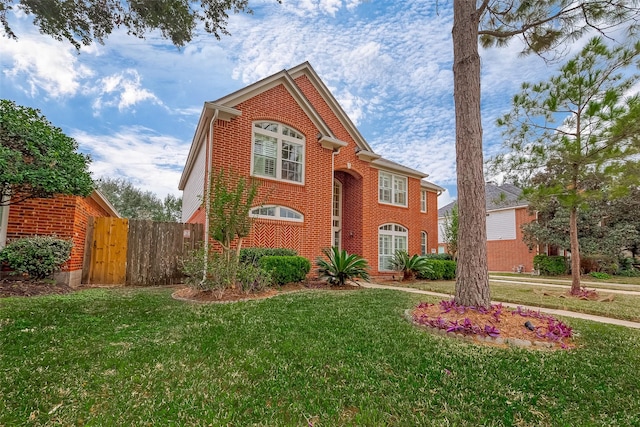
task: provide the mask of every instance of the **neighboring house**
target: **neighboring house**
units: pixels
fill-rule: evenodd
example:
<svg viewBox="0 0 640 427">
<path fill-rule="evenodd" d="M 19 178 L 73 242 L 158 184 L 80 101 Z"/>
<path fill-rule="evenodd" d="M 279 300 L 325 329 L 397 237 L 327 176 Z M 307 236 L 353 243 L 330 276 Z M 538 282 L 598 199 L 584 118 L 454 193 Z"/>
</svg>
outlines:
<svg viewBox="0 0 640 427">
<path fill-rule="evenodd" d="M 486 213 L 487 247 L 488 269 L 492 271 L 512 271 L 531 272 L 533 268 L 533 258 L 536 252 L 532 250 L 523 242 L 521 226 L 534 220 L 536 216 L 529 213 L 527 202 L 521 198 L 522 190 L 510 184 L 497 185 L 488 181 L 485 185 L 486 199 Z M 441 228 L 445 216 L 452 208 L 456 202 L 453 202 L 439 209 L 438 213 L 439 219 L 439 252 L 445 252 L 446 245 L 443 241 Z"/>
<path fill-rule="evenodd" d="M 56 281 L 77 287 L 81 282 L 87 225 L 90 217 L 119 217 L 118 213 L 102 194 L 95 190 L 89 197 L 71 196 L 57 196 L 53 198 L 39 198 L 29 199 L 16 204 L 0 207 L 0 248 L 4 247 L 7 241 L 24 237 L 52 235 L 62 239 L 73 240 L 71 259 L 67 262 L 62 271 L 56 274 Z"/>
<path fill-rule="evenodd" d="M 425 180 L 426 174 L 385 159 L 374 152 L 310 65 L 306 62 L 288 70 L 284 70 L 213 102 L 205 102 L 196 130 L 179 186 L 183 193 L 183 221 L 205 223 L 205 216 L 202 201 L 210 165 L 215 169 L 233 169 L 236 173 L 259 180 L 261 196 L 269 196 L 264 206 L 255 206 L 251 213 L 256 219 L 250 236 L 244 240 L 243 246 L 277 247 L 293 248 L 313 263 L 323 248 L 337 246 L 367 259 L 373 275 L 391 273 L 390 260 L 396 250 L 406 250 L 412 254 L 436 252 L 437 246 L 437 197 L 444 189 Z"/>
</svg>

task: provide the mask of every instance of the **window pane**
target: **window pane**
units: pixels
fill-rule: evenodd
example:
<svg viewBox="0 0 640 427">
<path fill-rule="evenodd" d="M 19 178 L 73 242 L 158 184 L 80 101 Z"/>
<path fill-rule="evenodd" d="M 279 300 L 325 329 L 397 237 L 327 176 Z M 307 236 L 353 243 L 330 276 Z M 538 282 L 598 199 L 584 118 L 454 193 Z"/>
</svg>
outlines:
<svg viewBox="0 0 640 427">
<path fill-rule="evenodd" d="M 255 125 L 254 126 L 258 128 L 263 129 L 274 132 L 278 132 L 278 124 L 269 122 L 258 122 L 260 123 L 255 123 Z"/>
<path fill-rule="evenodd" d="M 302 182 L 302 163 L 303 151 L 301 145 L 283 142 L 282 149 L 282 167 L 281 178 L 298 182 Z"/>
<path fill-rule="evenodd" d="M 406 178 L 398 177 L 394 177 L 394 204 L 406 205 Z"/>
<path fill-rule="evenodd" d="M 284 207 L 280 207 L 280 217 L 285 218 L 298 219 L 302 219 L 302 215 L 299 213 L 291 209 Z"/>
<path fill-rule="evenodd" d="M 391 175 L 383 172 L 379 172 L 379 201 L 391 204 L 392 200 L 391 196 L 392 192 Z"/>
<path fill-rule="evenodd" d="M 254 152 L 254 173 L 260 175 L 274 177 L 276 176 L 276 174 L 277 139 L 256 133 L 255 135 Z"/>
<path fill-rule="evenodd" d="M 394 252 L 399 250 L 406 251 L 407 251 L 407 240 L 406 236 L 394 236 Z"/>
</svg>

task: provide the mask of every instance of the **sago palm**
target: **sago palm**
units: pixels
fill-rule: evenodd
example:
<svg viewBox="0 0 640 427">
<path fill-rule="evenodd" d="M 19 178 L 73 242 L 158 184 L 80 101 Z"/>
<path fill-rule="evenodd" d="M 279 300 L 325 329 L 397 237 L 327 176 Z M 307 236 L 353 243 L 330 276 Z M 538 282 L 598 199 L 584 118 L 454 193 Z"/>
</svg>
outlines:
<svg viewBox="0 0 640 427">
<path fill-rule="evenodd" d="M 424 257 L 416 254 L 411 257 L 409 255 L 406 251 L 399 250 L 395 253 L 391 263 L 394 270 L 402 271 L 403 275 L 403 281 L 412 280 L 418 273 L 425 272 L 432 272 L 427 259 Z"/>
<path fill-rule="evenodd" d="M 349 254 L 344 250 L 339 250 L 336 246 L 329 249 L 323 249 L 323 254 L 329 259 L 327 260 L 320 258 L 315 262 L 319 269 L 319 278 L 327 280 L 331 285 L 344 286 L 347 280 L 351 280 L 358 277 L 368 281 L 369 277 L 367 270 L 368 270 L 368 262 L 363 258 L 354 254 Z"/>
</svg>

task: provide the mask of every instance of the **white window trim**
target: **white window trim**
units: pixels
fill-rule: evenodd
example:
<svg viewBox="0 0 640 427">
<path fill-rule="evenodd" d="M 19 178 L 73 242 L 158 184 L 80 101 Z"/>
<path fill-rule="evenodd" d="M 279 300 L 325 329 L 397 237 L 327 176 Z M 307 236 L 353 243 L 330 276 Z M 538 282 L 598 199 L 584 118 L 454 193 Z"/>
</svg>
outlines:
<svg viewBox="0 0 640 427">
<path fill-rule="evenodd" d="M 408 199 L 408 179 L 406 176 L 398 175 L 385 171 L 379 170 L 378 185 L 378 199 L 379 203 L 384 204 L 396 206 L 407 207 Z M 381 195 L 381 178 L 384 176 L 389 177 L 391 186 L 389 187 L 390 191 L 390 201 L 382 200 Z M 404 203 L 395 203 L 396 194 L 401 194 L 396 191 L 396 181 L 404 181 Z"/>
<path fill-rule="evenodd" d="M 266 205 L 262 206 L 258 206 L 251 209 L 249 213 L 249 217 L 265 219 L 286 221 L 295 222 L 304 222 L 304 215 L 300 212 L 296 210 L 286 206 L 274 205 Z M 255 212 L 252 211 L 264 208 L 275 208 L 273 216 L 253 213 Z M 286 217 L 281 216 L 282 209 L 290 210 L 295 213 L 300 215 L 300 218 L 296 218 Z"/>
<path fill-rule="evenodd" d="M 427 203 L 428 197 L 428 195 L 426 190 L 421 190 L 421 196 L 420 203 L 421 203 L 420 207 L 420 211 L 424 213 L 427 212 L 428 206 L 428 201 Z"/>
<path fill-rule="evenodd" d="M 381 257 L 393 257 L 396 251 L 401 250 L 408 250 L 408 229 L 400 224 L 392 223 L 386 223 L 378 227 L 378 271 L 394 271 L 391 269 L 385 269 L 381 261 Z M 391 236 L 392 249 L 391 254 L 382 254 L 380 246 L 380 236 L 382 235 Z M 402 248 L 396 248 L 396 237 L 404 237 L 406 247 Z M 383 230 L 381 229 L 386 226 L 392 226 L 393 230 Z M 396 230 L 396 228 L 400 228 L 402 230 Z"/>
<path fill-rule="evenodd" d="M 251 175 L 263 179 L 273 180 L 281 182 L 299 185 L 304 185 L 305 181 L 306 167 L 306 140 L 303 133 L 292 127 L 279 122 L 267 120 L 260 120 L 252 123 L 251 156 Z M 255 134 L 257 133 L 271 137 L 276 138 L 277 142 L 276 167 L 275 177 L 256 173 L 254 169 L 254 162 Z M 283 142 L 300 145 L 302 148 L 302 162 L 301 181 L 290 180 L 281 178 L 282 172 L 282 148 Z M 278 131 L 275 132 L 256 127 L 256 123 L 272 123 L 278 125 Z M 285 127 L 290 129 L 303 136 L 301 140 L 290 136 L 283 135 L 283 128 Z"/>
<path fill-rule="evenodd" d="M 428 233 L 425 231 L 421 231 L 421 241 L 420 239 L 421 245 L 421 255 L 425 255 L 428 254 Z"/>
</svg>

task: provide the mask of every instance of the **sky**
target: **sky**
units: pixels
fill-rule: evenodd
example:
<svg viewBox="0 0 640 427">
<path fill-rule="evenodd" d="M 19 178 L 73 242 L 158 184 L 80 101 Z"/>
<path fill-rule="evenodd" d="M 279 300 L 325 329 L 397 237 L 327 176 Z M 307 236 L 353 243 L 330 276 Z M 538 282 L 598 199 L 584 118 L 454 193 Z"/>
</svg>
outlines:
<svg viewBox="0 0 640 427">
<path fill-rule="evenodd" d="M 9 13 L 9 21 L 19 40 L 0 37 L 0 97 L 40 110 L 53 124 L 78 141 L 80 151 L 91 155 L 92 177 L 125 178 L 142 190 L 155 192 L 161 198 L 170 193 L 180 196 L 178 183 L 204 102 L 212 101 L 270 75 L 308 60 L 375 152 L 386 158 L 429 174 L 428 180 L 447 189 L 439 199 L 440 208 L 456 198 L 455 125 L 453 94 L 452 1 L 314 0 L 259 0 L 250 2 L 254 14 L 231 14 L 227 27 L 231 35 L 218 40 L 200 28 L 191 43 L 179 49 L 153 32 L 143 40 L 127 35 L 124 30 L 115 30 L 102 45 L 95 43 L 78 51 L 68 42 L 60 42 L 39 33 L 31 18 L 20 13 Z M 510 111 L 512 98 L 522 83 L 544 81 L 559 65 L 547 64 L 537 56 L 520 56 L 521 44 L 516 39 L 506 47 L 482 50 L 482 110 L 485 159 L 499 152 L 503 140 L 494 120 Z"/>
</svg>

